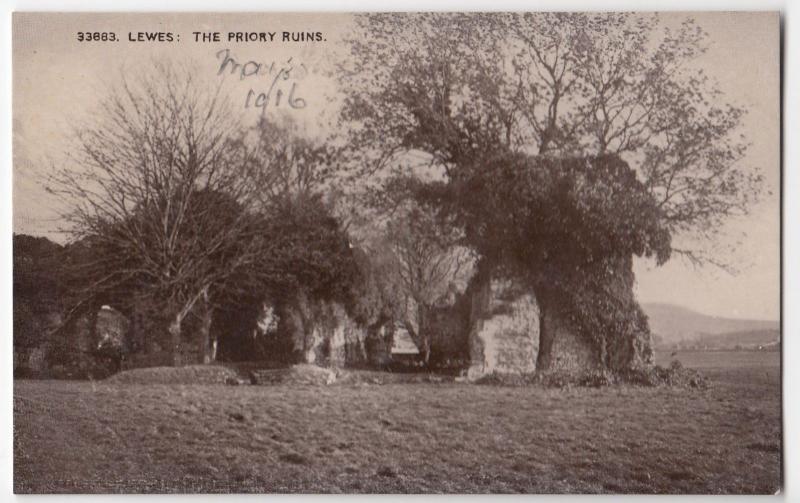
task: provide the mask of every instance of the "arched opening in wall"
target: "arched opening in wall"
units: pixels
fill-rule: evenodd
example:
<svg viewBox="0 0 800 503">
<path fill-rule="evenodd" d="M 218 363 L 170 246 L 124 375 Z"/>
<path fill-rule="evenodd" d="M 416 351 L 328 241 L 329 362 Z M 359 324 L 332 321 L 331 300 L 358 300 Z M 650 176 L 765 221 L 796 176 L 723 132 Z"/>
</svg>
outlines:
<svg viewBox="0 0 800 503">
<path fill-rule="evenodd" d="M 127 317 L 119 310 L 108 304 L 102 304 L 94 317 L 94 341 L 92 353 L 100 365 L 107 366 L 114 372 L 121 370 L 125 359 L 132 351 L 131 343 L 129 337 L 130 323 Z"/>
</svg>

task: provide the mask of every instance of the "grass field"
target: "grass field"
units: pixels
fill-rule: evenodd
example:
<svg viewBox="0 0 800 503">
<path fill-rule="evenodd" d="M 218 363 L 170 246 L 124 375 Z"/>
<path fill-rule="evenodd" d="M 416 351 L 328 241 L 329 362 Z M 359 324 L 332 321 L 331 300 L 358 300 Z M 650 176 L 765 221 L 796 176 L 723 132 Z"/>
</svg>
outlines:
<svg viewBox="0 0 800 503">
<path fill-rule="evenodd" d="M 678 353 L 684 365 L 700 369 L 713 380 L 709 390 L 627 387 L 555 389 L 444 384 L 307 386 L 131 385 L 54 381 L 16 381 L 14 391 L 14 482 L 16 492 L 354 492 L 694 493 L 774 493 L 781 484 L 780 354 L 776 353 L 697 353 Z"/>
</svg>

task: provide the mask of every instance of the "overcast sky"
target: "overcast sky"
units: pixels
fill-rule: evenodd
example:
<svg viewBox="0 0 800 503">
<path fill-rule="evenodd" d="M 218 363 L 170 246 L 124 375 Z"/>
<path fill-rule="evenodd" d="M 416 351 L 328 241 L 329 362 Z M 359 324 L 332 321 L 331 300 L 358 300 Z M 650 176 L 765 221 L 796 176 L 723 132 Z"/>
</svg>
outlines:
<svg viewBox="0 0 800 503">
<path fill-rule="evenodd" d="M 228 47 L 238 59 L 280 64 L 291 58 L 294 64 L 303 63 L 310 74 L 298 82 L 297 94 L 308 102 L 304 110 L 289 110 L 311 130 L 334 114 L 325 98 L 334 89 L 331 81 L 320 74 L 339 47 L 334 42 L 347 30 L 352 19 L 347 15 L 221 14 L 139 15 L 16 15 L 14 19 L 13 76 L 14 90 L 13 231 L 64 240 L 57 233 L 56 202 L 38 182 L 51 164 L 63 162 L 73 128 L 89 118 L 100 97 L 125 73 L 143 71 L 157 59 L 186 59 L 213 82 L 219 63 L 217 52 Z M 709 33 L 710 50 L 695 63 L 717 80 L 727 99 L 748 109 L 741 132 L 752 145 L 742 166 L 760 166 L 766 179 L 765 196 L 748 217 L 728 222 L 722 247 L 736 247 L 724 257 L 739 270 L 734 276 L 709 266 L 698 270 L 678 259 L 658 268 L 645 260 L 635 263 L 638 299 L 644 302 L 666 302 L 682 305 L 704 313 L 730 317 L 778 319 L 780 307 L 779 230 L 779 101 L 778 14 L 726 13 L 692 13 L 692 17 Z M 321 32 L 325 41 L 308 43 L 279 42 L 227 43 L 226 33 L 234 31 L 280 32 L 284 31 Z M 241 112 L 256 118 L 259 110 L 243 108 L 248 89 L 266 90 L 270 82 L 228 79 L 224 88 Z M 180 41 L 169 43 L 129 42 L 127 32 L 168 31 L 180 36 Z M 78 42 L 78 31 L 113 31 L 123 40 L 114 43 Z M 222 42 L 206 44 L 194 42 L 193 31 L 220 31 Z M 663 23 L 675 25 L 688 14 L 663 14 Z"/>
</svg>

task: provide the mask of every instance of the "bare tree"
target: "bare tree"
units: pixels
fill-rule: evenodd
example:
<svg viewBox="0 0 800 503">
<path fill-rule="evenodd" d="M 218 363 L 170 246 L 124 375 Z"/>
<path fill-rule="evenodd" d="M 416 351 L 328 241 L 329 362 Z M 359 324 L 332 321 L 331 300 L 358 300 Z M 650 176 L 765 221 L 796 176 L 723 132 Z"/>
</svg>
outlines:
<svg viewBox="0 0 800 503">
<path fill-rule="evenodd" d="M 250 183 L 262 188 L 254 194 L 263 205 L 288 195 L 307 197 L 313 194 L 326 191 L 336 171 L 340 153 L 338 149 L 322 141 L 305 137 L 300 131 L 298 125 L 289 117 L 270 120 L 262 117 L 256 126 L 247 130 L 242 140 L 246 144 L 250 146 L 250 162 L 247 174 Z"/>
<path fill-rule="evenodd" d="M 466 271 L 470 263 L 470 257 L 466 249 L 454 245 L 453 239 L 448 239 L 448 232 L 439 225 L 431 213 L 415 207 L 399 215 L 388 223 L 387 230 L 387 238 L 394 256 L 397 284 L 401 287 L 404 304 L 402 323 L 422 355 L 424 363 L 428 365 L 431 349 L 431 309 L 448 295 L 451 287 L 460 279 L 459 274 Z"/>
<path fill-rule="evenodd" d="M 214 357 L 215 344 L 208 337 L 213 306 L 211 294 L 227 288 L 235 277 L 259 259 L 263 240 L 258 236 L 247 208 L 253 200 L 254 189 L 244 174 L 250 158 L 245 146 L 236 137 L 242 129 L 218 90 L 207 92 L 191 71 L 160 63 L 153 72 L 127 79 L 102 102 L 92 121 L 77 131 L 78 144 L 72 162 L 54 171 L 48 188 L 68 200 L 72 210 L 65 216 L 74 238 L 92 247 L 91 259 L 81 264 L 85 284 L 75 312 L 99 296 L 113 294 L 118 298 L 132 297 L 134 292 L 151 300 L 162 311 L 175 363 L 180 361 L 182 325 L 189 312 L 198 312 L 206 362 Z"/>
</svg>

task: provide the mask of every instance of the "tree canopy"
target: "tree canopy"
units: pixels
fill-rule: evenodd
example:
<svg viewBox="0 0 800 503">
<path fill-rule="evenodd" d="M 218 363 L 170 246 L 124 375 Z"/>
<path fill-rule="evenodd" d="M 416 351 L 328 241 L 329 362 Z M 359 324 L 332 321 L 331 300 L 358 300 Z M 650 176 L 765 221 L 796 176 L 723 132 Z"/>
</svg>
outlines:
<svg viewBox="0 0 800 503">
<path fill-rule="evenodd" d="M 329 147 L 300 137 L 287 125 L 263 120 L 251 128 L 239 123 L 218 90 L 207 92 L 191 71 L 167 65 L 128 81 L 105 97 L 94 120 L 79 132 L 73 164 L 56 169 L 49 188 L 68 199 L 72 209 L 64 218 L 73 226 L 76 277 L 83 293 L 72 307 L 73 313 L 96 308 L 101 299 L 113 298 L 115 305 L 131 309 L 144 298 L 154 309 L 153 318 L 163 321 L 159 329 L 169 333 L 169 346 L 177 356 L 182 346 L 183 324 L 190 312 L 200 319 L 198 332 L 204 335 L 207 358 L 213 359 L 213 341 L 208 337 L 214 310 L 234 299 L 260 303 L 272 293 L 300 287 L 320 296 L 342 298 L 347 290 L 346 269 L 353 265 L 347 239 L 320 192 L 331 160 Z"/>
<path fill-rule="evenodd" d="M 683 246 L 686 236 L 709 243 L 726 218 L 745 212 L 760 190 L 761 175 L 740 163 L 748 145 L 736 134 L 744 109 L 726 102 L 715 83 L 690 63 L 704 51 L 705 33 L 689 19 L 676 28 L 665 27 L 657 16 L 612 13 L 382 14 L 360 14 L 349 41 L 352 57 L 340 67 L 339 79 L 346 96 L 342 118 L 351 127 L 350 143 L 363 173 L 382 173 L 391 180 L 378 190 L 377 200 L 407 197 L 430 206 L 465 232 L 463 242 L 477 252 L 482 269 L 525 279 L 537 296 L 542 320 L 556 312 L 568 317 L 579 331 L 594 342 L 606 366 L 625 366 L 648 330 L 646 320 L 633 296 L 632 256 L 654 257 L 659 265 L 678 253 L 696 262 L 715 261 L 703 248 Z M 547 366 L 547 335 L 541 330 L 540 365 Z"/>
<path fill-rule="evenodd" d="M 745 110 L 726 102 L 715 83 L 690 63 L 705 50 L 705 32 L 690 19 L 673 28 L 664 27 L 658 16 L 623 13 L 501 13 L 480 15 L 431 13 L 409 14 L 360 14 L 349 42 L 352 57 L 340 67 L 339 78 L 346 95 L 343 117 L 353 129 L 351 144 L 361 157 L 360 167 L 367 172 L 382 170 L 416 172 L 432 169 L 448 178 L 476 158 L 491 157 L 504 152 L 575 156 L 615 153 L 628 162 L 659 206 L 664 224 L 678 239 L 688 236 L 713 238 L 725 218 L 745 212 L 759 192 L 761 176 L 740 163 L 747 145 L 736 133 Z M 674 245 L 673 250 L 692 259 L 710 258 L 703 249 Z"/>
<path fill-rule="evenodd" d="M 425 183 L 413 178 L 394 185 L 404 187 L 408 197 L 440 210 L 442 216 L 464 231 L 463 243 L 475 251 L 479 258 L 478 273 L 511 279 L 525 284 L 535 292 L 542 317 L 554 314 L 570 321 L 573 327 L 596 344 L 602 360 L 611 367 L 628 363 L 617 346 L 633 343 L 648 331 L 646 322 L 633 296 L 632 256 L 653 257 L 660 264 L 669 259 L 671 237 L 657 204 L 629 166 L 615 155 L 584 157 L 529 156 L 524 154 L 512 154 L 484 160 L 461 173 L 469 173 L 450 182 Z M 624 354 L 629 358 L 635 355 L 632 350 Z M 540 339 L 548 337 L 542 329 Z M 540 352 L 541 360 L 547 352 Z"/>
<path fill-rule="evenodd" d="M 74 234 L 67 263 L 76 267 L 71 276 L 83 289 L 73 309 L 94 308 L 104 299 L 148 299 L 160 311 L 156 317 L 176 354 L 190 313 L 210 352 L 213 311 L 243 304 L 254 317 L 265 298 L 276 300 L 302 290 L 304 296 L 341 302 L 363 323 L 408 317 L 411 303 L 417 320 L 406 325 L 425 354 L 427 314 L 461 267 L 461 252 L 467 247 L 477 259 L 478 276 L 513 276 L 534 290 L 543 320 L 555 313 L 568 318 L 596 347 L 607 366 L 622 366 L 648 326 L 633 296 L 632 256 L 653 257 L 659 265 L 679 254 L 695 261 L 709 260 L 703 249 L 684 245 L 712 239 L 726 218 L 746 212 L 760 190 L 760 176 L 740 163 L 748 145 L 736 134 L 745 110 L 725 100 L 716 85 L 691 63 L 704 49 L 705 33 L 691 21 L 669 27 L 655 15 L 597 13 L 360 14 L 347 41 L 352 56 L 339 63 L 338 80 L 344 99 L 341 116 L 343 142 L 324 142 L 303 136 L 291 122 L 262 119 L 253 127 L 243 125 L 218 88 L 209 90 L 192 71 L 164 64 L 149 73 L 126 79 L 100 102 L 98 112 L 79 132 L 72 162 L 56 168 L 49 188 L 73 205 L 65 217 Z M 383 213 L 384 234 L 354 245 L 336 185 L 348 170 L 373 209 Z"/>
</svg>

